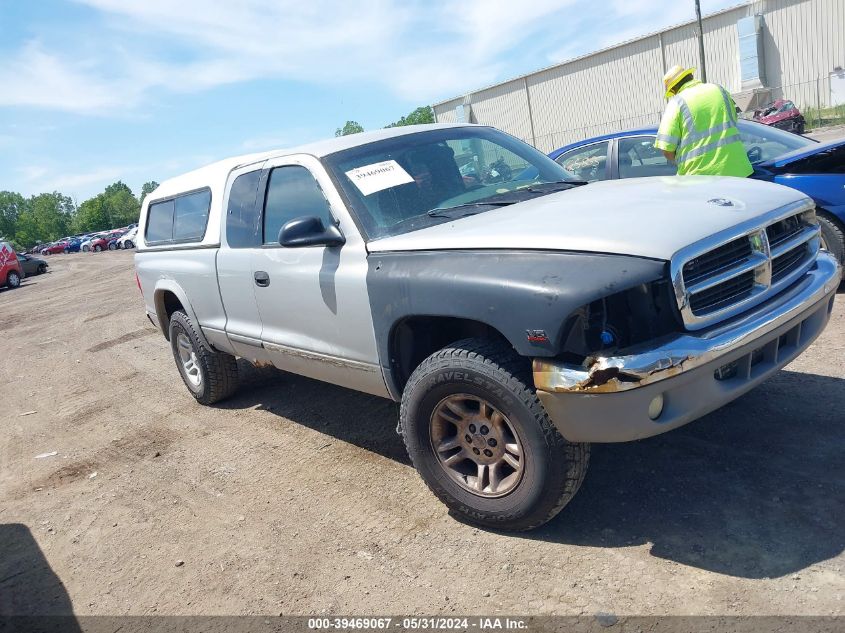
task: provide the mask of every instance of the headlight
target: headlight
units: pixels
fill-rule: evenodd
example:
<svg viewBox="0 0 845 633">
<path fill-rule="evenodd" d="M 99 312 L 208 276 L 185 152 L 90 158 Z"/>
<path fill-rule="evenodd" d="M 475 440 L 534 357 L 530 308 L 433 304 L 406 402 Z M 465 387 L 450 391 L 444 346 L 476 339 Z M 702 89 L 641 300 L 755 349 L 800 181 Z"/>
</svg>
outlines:
<svg viewBox="0 0 845 633">
<path fill-rule="evenodd" d="M 676 332 L 682 328 L 677 308 L 668 279 L 639 285 L 585 305 L 571 315 L 567 322 L 567 333 L 563 350 L 565 355 L 576 356 L 579 360 L 598 353 L 607 354 Z"/>
</svg>

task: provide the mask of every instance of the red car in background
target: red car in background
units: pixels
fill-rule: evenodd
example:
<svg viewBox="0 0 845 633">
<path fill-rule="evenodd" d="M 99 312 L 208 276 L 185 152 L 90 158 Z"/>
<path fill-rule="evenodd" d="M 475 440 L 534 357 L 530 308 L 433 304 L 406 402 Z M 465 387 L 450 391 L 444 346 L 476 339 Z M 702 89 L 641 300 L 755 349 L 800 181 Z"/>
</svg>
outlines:
<svg viewBox="0 0 845 633">
<path fill-rule="evenodd" d="M 89 250 L 95 252 L 99 252 L 108 249 L 108 244 L 111 239 L 111 236 L 104 236 L 91 241 L 89 245 Z"/>
<path fill-rule="evenodd" d="M 772 102 L 754 112 L 753 120 L 760 123 L 798 134 L 803 134 L 805 129 L 805 119 L 799 110 L 792 101 L 780 99 Z"/>
<path fill-rule="evenodd" d="M 68 245 L 66 242 L 57 242 L 41 249 L 40 254 L 45 255 L 63 253 Z"/>
</svg>

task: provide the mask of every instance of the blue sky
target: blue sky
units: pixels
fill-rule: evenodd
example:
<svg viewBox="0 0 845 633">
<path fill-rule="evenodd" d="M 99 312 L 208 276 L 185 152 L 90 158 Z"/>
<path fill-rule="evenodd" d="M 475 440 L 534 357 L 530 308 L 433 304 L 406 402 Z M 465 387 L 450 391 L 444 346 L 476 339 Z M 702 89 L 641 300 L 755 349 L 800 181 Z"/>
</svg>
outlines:
<svg viewBox="0 0 845 633">
<path fill-rule="evenodd" d="M 287 1 L 283 0 L 0 0 L 0 188 L 29 195 L 57 189 L 81 202 L 120 178 L 138 192 L 143 181 L 164 179 L 226 156 L 294 145 L 331 136 L 347 119 L 357 120 L 367 129 L 382 127 L 416 108 L 693 18 L 693 0 L 465 0 L 445 2 L 430 0 Z M 738 0 L 700 0 L 705 13 L 737 4 Z"/>
</svg>

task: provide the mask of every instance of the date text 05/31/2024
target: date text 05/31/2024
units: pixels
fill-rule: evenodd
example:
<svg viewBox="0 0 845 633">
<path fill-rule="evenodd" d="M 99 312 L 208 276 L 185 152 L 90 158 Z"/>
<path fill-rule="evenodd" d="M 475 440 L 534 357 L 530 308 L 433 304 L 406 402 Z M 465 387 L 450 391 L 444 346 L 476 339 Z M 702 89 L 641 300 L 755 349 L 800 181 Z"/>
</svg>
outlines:
<svg viewBox="0 0 845 633">
<path fill-rule="evenodd" d="M 483 617 L 468 618 L 464 617 L 407 617 L 403 618 L 383 617 L 323 617 L 323 618 L 308 618 L 308 628 L 314 630 L 391 630 L 395 629 L 406 630 L 459 630 L 463 631 L 472 630 L 484 631 L 503 630 L 523 630 L 528 628 L 527 622 L 519 618 Z"/>
</svg>

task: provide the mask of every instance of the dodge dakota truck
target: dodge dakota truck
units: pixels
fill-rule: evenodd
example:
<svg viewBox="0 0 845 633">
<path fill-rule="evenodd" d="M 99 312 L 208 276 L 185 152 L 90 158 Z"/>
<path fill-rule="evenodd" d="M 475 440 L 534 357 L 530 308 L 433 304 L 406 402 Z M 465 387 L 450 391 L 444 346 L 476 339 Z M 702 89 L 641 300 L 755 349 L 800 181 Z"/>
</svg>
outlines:
<svg viewBox="0 0 845 633">
<path fill-rule="evenodd" d="M 623 442 L 660 434 L 701 417 L 753 388 L 804 351 L 827 325 L 840 277 L 839 263 L 821 248 L 813 201 L 794 189 L 740 178 L 674 177 L 623 180 L 584 185 L 535 148 L 487 126 L 437 124 L 355 134 L 291 149 L 223 160 L 165 182 L 144 200 L 137 237 L 136 272 L 148 316 L 168 340 L 183 383 L 200 404 L 211 405 L 237 390 L 239 358 L 400 402 L 398 426 L 413 464 L 433 493 L 462 520 L 511 531 L 535 528 L 556 515 L 576 493 L 587 471 L 591 442 Z"/>
</svg>

